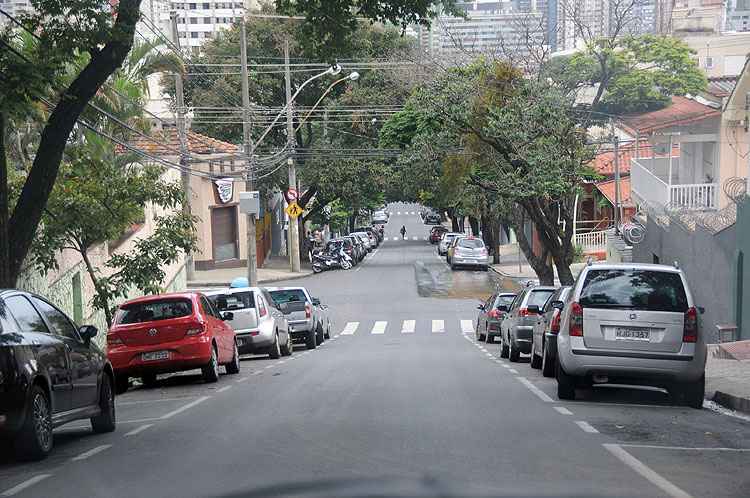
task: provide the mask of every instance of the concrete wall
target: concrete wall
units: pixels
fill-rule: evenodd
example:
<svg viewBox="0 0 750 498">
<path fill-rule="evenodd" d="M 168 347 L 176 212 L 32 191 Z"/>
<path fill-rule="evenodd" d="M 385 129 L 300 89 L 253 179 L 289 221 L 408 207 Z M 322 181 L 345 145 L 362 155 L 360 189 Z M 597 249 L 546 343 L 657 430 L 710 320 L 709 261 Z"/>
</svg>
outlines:
<svg viewBox="0 0 750 498">
<path fill-rule="evenodd" d="M 726 33 L 707 35 L 695 35 L 679 36 L 689 47 L 696 51 L 699 67 L 705 71 L 706 75 L 710 77 L 725 76 L 734 76 L 740 74 L 747 54 L 747 48 L 750 44 L 750 32 L 742 33 Z M 712 57 L 713 67 L 706 67 L 707 57 Z"/>
<path fill-rule="evenodd" d="M 746 201 L 738 207 L 737 221 L 735 226 L 737 231 L 736 247 L 733 256 L 733 271 L 736 277 L 733 281 L 732 292 L 734 299 L 734 310 L 738 327 L 739 339 L 750 339 L 750 202 Z"/>
<path fill-rule="evenodd" d="M 716 325 L 734 323 L 733 262 L 737 238 L 736 226 L 732 226 L 714 235 L 698 227 L 693 231 L 689 231 L 673 223 L 667 229 L 649 219 L 646 228 L 646 236 L 642 242 L 633 246 L 633 262 L 652 263 L 655 255 L 661 264 L 671 264 L 676 261 L 686 274 L 696 305 L 706 307 L 706 312 L 701 318 L 702 329 L 708 336 L 708 342 L 718 342 L 718 335 Z"/>
</svg>

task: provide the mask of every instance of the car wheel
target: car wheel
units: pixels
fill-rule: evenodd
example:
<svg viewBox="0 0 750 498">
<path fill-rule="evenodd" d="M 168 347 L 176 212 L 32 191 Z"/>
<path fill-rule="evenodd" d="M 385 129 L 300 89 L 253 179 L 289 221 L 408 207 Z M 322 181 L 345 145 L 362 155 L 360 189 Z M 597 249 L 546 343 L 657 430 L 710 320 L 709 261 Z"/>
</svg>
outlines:
<svg viewBox="0 0 750 498">
<path fill-rule="evenodd" d="M 326 339 L 330 339 L 331 338 L 330 331 L 330 324 L 328 324 L 326 331 L 324 335 L 325 340 Z"/>
<path fill-rule="evenodd" d="M 225 365 L 226 373 L 229 374 L 239 374 L 241 366 L 240 365 L 240 357 L 238 349 L 236 342 L 235 341 L 234 348 L 234 352 L 232 360 L 227 364 Z"/>
<path fill-rule="evenodd" d="M 155 374 L 147 374 L 141 377 L 141 381 L 144 386 L 148 388 L 151 388 L 155 386 L 157 382 L 157 375 Z"/>
<path fill-rule="evenodd" d="M 274 338 L 274 343 L 270 346 L 269 351 L 269 357 L 273 359 L 278 359 L 281 355 L 281 348 L 280 348 L 278 332 L 276 332 Z"/>
<path fill-rule="evenodd" d="M 342 261 L 341 265 L 344 270 L 348 270 L 352 268 L 352 264 L 347 260 L 342 260 Z"/>
<path fill-rule="evenodd" d="M 557 394 L 559 399 L 568 400 L 575 400 L 575 377 L 566 374 L 560 362 L 557 362 L 556 371 L 557 385 L 558 383 Z"/>
<path fill-rule="evenodd" d="M 114 395 L 112 381 L 108 375 L 104 374 L 100 395 L 100 414 L 90 418 L 90 422 L 95 433 L 105 433 L 114 431 L 116 427 L 116 417 Z"/>
<path fill-rule="evenodd" d="M 705 374 L 700 380 L 695 382 L 677 383 L 669 390 L 671 397 L 677 402 L 692 408 L 698 409 L 702 408 L 705 395 Z"/>
<path fill-rule="evenodd" d="M 315 349 L 317 346 L 317 335 L 314 330 L 313 332 L 312 330 L 308 332 L 308 335 L 305 342 L 308 350 Z"/>
<path fill-rule="evenodd" d="M 324 342 L 325 338 L 325 334 L 321 326 L 319 326 L 316 339 L 317 339 L 318 344 L 322 344 Z"/>
<path fill-rule="evenodd" d="M 481 342 L 485 340 L 485 334 L 479 333 L 478 334 L 478 339 L 477 337 L 478 342 Z"/>
<path fill-rule="evenodd" d="M 281 354 L 284 356 L 291 356 L 293 352 L 293 345 L 291 337 L 291 336 L 287 331 L 287 340 L 285 344 L 281 346 Z"/>
<path fill-rule="evenodd" d="M 219 374 L 218 353 L 215 346 L 212 346 L 211 351 L 211 357 L 208 363 L 202 369 L 202 373 L 205 383 L 213 383 L 218 382 Z"/>
<path fill-rule="evenodd" d="M 514 345 L 513 341 L 509 339 L 508 343 L 509 351 L 508 357 L 511 362 L 518 362 L 520 357 L 520 352 L 518 348 L 514 346 Z"/>
<path fill-rule="evenodd" d="M 124 375 L 115 375 L 115 391 L 117 395 L 123 394 L 127 391 L 129 387 L 130 381 L 129 377 Z"/>
<path fill-rule="evenodd" d="M 540 356 L 536 354 L 535 349 L 535 343 L 532 342 L 531 353 L 530 365 L 532 369 L 537 369 L 541 368 L 542 360 Z"/>
<path fill-rule="evenodd" d="M 485 330 L 485 342 L 488 344 L 494 344 L 494 336 L 492 336 L 490 335 L 488 330 Z"/>
<path fill-rule="evenodd" d="M 550 349 L 548 348 L 545 340 L 543 343 L 542 360 L 542 375 L 545 377 L 553 377 L 555 374 L 555 360 L 551 356 Z"/>
<path fill-rule="evenodd" d="M 15 443 L 16 450 L 22 457 L 33 460 L 39 460 L 45 458 L 51 451 L 53 444 L 51 409 L 48 396 L 40 386 L 34 385 L 31 390 L 31 395 L 22 427 L 16 436 Z"/>
<path fill-rule="evenodd" d="M 509 354 L 509 347 L 504 335 L 501 335 L 501 348 L 500 357 L 503 358 L 508 358 Z"/>
</svg>

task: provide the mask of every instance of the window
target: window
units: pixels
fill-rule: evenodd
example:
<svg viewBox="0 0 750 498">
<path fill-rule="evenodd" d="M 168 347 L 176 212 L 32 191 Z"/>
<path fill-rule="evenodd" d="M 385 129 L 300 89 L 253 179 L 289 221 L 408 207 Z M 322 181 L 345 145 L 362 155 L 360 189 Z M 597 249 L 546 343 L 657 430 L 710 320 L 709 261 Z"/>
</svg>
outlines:
<svg viewBox="0 0 750 498">
<path fill-rule="evenodd" d="M 220 311 L 231 311 L 235 310 L 255 308 L 254 292 L 235 292 L 237 293 L 219 294 L 208 296 L 208 297 L 212 304 Z"/>
<path fill-rule="evenodd" d="M 34 305 L 46 319 L 50 327 L 53 334 L 77 340 L 80 340 L 77 330 L 68 317 L 56 308 L 45 301 L 35 297 L 30 298 Z"/>
<path fill-rule="evenodd" d="M 205 313 L 209 315 L 217 318 L 221 318 L 221 316 L 217 310 L 215 309 L 210 300 L 204 296 L 200 297 L 202 307 Z"/>
<path fill-rule="evenodd" d="M 202 6 L 203 9 L 208 10 L 210 9 L 210 4 L 208 3 L 203 3 Z"/>
<path fill-rule="evenodd" d="M 15 319 L 19 326 L 21 332 L 26 332 L 49 333 L 47 326 L 37 311 L 25 297 L 21 296 L 13 296 L 5 300 L 7 309 Z"/>
<path fill-rule="evenodd" d="M 495 301 L 495 308 L 499 308 L 497 307 L 504 305 L 509 307 L 513 301 L 515 297 L 515 295 L 498 295 Z"/>
<path fill-rule="evenodd" d="M 553 290 L 533 290 L 530 294 L 527 304 L 527 306 L 535 305 L 542 309 L 546 303 L 555 291 Z"/>
<path fill-rule="evenodd" d="M 282 290 L 270 291 L 270 294 L 273 300 L 276 304 L 280 304 L 292 302 L 306 302 L 307 298 L 303 290 L 299 289 L 290 289 L 286 290 Z"/>
<path fill-rule="evenodd" d="M 189 37 L 194 38 L 198 38 L 199 33 L 197 32 L 191 32 L 190 34 L 191 36 Z"/>
<path fill-rule="evenodd" d="M 706 57 L 705 58 L 704 65 L 706 69 L 712 69 L 714 66 L 714 62 L 713 57 L 709 56 L 708 56 Z"/>
<path fill-rule="evenodd" d="M 192 304 L 190 300 L 184 299 L 169 299 L 157 301 L 140 303 L 134 303 L 120 308 L 117 313 L 114 321 L 118 324 L 130 324 L 184 317 L 192 314 Z"/>
<path fill-rule="evenodd" d="M 190 24 L 198 24 L 198 18 L 194 17 L 191 17 L 190 20 Z"/>
<path fill-rule="evenodd" d="M 688 309 L 687 299 L 680 274 L 673 272 L 646 270 L 592 270 L 587 273 L 579 301 L 582 306 L 587 307 L 616 308 L 632 308 L 653 311 L 684 312 Z"/>
<path fill-rule="evenodd" d="M 474 249 L 483 248 L 484 244 L 482 240 L 478 239 L 472 239 L 464 238 L 458 240 L 457 245 L 458 247 Z"/>
<path fill-rule="evenodd" d="M 196 10 L 196 3 L 190 3 L 188 8 L 190 9 L 188 10 Z"/>
</svg>

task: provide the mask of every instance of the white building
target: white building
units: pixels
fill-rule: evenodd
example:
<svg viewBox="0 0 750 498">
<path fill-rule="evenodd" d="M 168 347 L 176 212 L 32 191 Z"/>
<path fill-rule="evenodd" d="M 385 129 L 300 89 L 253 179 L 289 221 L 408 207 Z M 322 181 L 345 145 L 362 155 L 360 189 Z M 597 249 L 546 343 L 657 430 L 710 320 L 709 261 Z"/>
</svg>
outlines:
<svg viewBox="0 0 750 498">
<path fill-rule="evenodd" d="M 22 13 L 27 12 L 31 12 L 33 8 L 30 0 L 0 0 L 0 8 L 11 16 L 16 17 Z M 0 14 L 0 27 L 10 22 L 7 16 Z"/>
<path fill-rule="evenodd" d="M 727 28 L 738 31 L 750 31 L 750 0 L 730 0 L 729 3 L 727 15 Z"/>
</svg>

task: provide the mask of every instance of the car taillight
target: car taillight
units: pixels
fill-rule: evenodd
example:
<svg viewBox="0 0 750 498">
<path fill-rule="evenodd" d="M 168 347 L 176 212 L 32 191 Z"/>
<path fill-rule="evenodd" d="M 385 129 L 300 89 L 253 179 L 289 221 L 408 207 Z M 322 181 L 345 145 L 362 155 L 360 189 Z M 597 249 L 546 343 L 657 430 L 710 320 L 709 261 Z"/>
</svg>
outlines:
<svg viewBox="0 0 750 498">
<path fill-rule="evenodd" d="M 306 318 L 310 318 L 312 313 L 311 306 L 308 304 L 306 304 L 305 307 L 305 316 Z"/>
<path fill-rule="evenodd" d="M 267 312 L 266 308 L 265 306 L 261 306 L 259 309 L 259 317 L 263 317 L 266 316 Z"/>
<path fill-rule="evenodd" d="M 494 319 L 498 319 L 502 317 L 502 313 L 498 310 L 496 309 L 492 309 L 488 314 L 489 317 Z"/>
<path fill-rule="evenodd" d="M 480 255 L 484 256 L 488 256 L 486 255 L 488 254 L 486 248 L 482 248 L 480 251 Z"/>
<path fill-rule="evenodd" d="M 683 338 L 683 342 L 689 343 L 693 343 L 697 342 L 698 336 L 698 315 L 696 307 L 691 307 L 685 312 L 684 321 Z"/>
<path fill-rule="evenodd" d="M 118 346 L 123 344 L 123 341 L 115 334 L 108 334 L 107 337 L 107 342 L 108 346 Z"/>
<path fill-rule="evenodd" d="M 533 311 L 528 309 L 529 308 L 520 308 L 519 311 L 519 315 L 523 317 L 524 317 L 530 316 L 535 314 L 537 313 Z"/>
<path fill-rule="evenodd" d="M 203 324 L 199 323 L 200 324 L 195 324 L 191 325 L 188 329 L 186 333 L 187 336 L 192 336 L 199 335 L 205 332 L 205 328 Z"/>
<path fill-rule="evenodd" d="M 569 335 L 572 336 L 583 337 L 583 309 L 581 305 L 574 301 L 571 305 L 569 328 Z"/>
<path fill-rule="evenodd" d="M 560 330 L 561 315 L 559 310 L 555 310 L 550 325 L 550 332 L 553 334 L 558 334 Z"/>
</svg>

